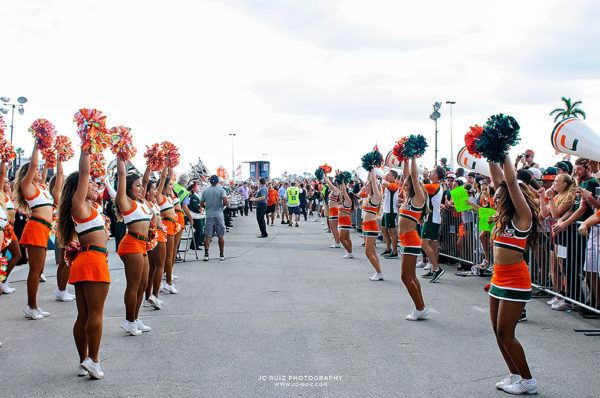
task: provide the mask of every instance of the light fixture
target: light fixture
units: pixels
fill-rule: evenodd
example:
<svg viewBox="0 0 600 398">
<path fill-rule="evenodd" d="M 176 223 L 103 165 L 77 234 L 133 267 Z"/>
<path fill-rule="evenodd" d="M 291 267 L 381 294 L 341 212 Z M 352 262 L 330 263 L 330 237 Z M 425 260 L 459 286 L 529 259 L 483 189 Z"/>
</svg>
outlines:
<svg viewBox="0 0 600 398">
<path fill-rule="evenodd" d="M 9 102 L 10 100 L 10 98 L 8 97 L 0 97 L 0 100 L 3 102 Z"/>
<path fill-rule="evenodd" d="M 4 114 L 7 114 L 8 113 L 8 109 L 6 108 L 0 108 L 0 112 Z"/>
<path fill-rule="evenodd" d="M 27 102 L 27 98 L 25 97 L 18 97 L 17 102 L 21 104 L 25 104 Z"/>
<path fill-rule="evenodd" d="M 19 113 L 19 114 L 23 115 L 24 113 L 24 107 L 21 106 L 18 111 Z"/>
</svg>

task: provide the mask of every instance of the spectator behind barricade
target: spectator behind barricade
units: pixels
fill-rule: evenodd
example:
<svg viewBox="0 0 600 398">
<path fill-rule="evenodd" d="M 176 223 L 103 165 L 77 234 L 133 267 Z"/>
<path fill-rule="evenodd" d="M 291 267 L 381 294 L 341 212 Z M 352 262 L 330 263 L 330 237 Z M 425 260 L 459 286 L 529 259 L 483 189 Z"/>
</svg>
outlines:
<svg viewBox="0 0 600 398">
<path fill-rule="evenodd" d="M 558 174 L 570 174 L 572 173 L 572 169 L 566 161 L 558 161 L 555 166 L 558 172 Z"/>
<path fill-rule="evenodd" d="M 469 172 L 466 177 L 466 182 L 470 184 L 471 184 L 472 187 L 475 182 L 475 179 L 477 174 L 474 172 Z"/>
<path fill-rule="evenodd" d="M 464 177 L 465 173 L 465 172 L 464 168 L 460 167 L 456 169 L 455 178 L 457 178 Z"/>
<path fill-rule="evenodd" d="M 193 230 L 193 238 L 190 244 L 193 249 L 201 251 L 204 237 L 203 234 L 203 224 L 202 220 L 203 218 L 200 197 L 200 187 L 198 181 L 192 181 L 186 190 L 190 191 L 188 208 L 192 219 L 191 223 Z"/>
<path fill-rule="evenodd" d="M 550 189 L 541 188 L 537 191 L 540 201 L 540 215 L 545 219 L 555 220 L 560 219 L 565 213 L 571 213 L 575 202 L 577 185 L 575 180 L 567 174 L 560 174 L 555 178 Z M 565 282 L 564 277 L 566 269 L 563 259 L 558 257 L 559 246 L 565 247 L 568 244 L 567 233 L 563 231 L 553 235 L 554 243 L 552 247 L 550 261 L 550 275 L 554 292 L 563 295 L 570 293 L 568 284 L 564 289 Z M 567 305 L 563 299 L 559 299 L 555 297 L 547 302 L 555 310 L 562 310 L 566 309 Z"/>
<path fill-rule="evenodd" d="M 567 284 L 569 288 L 569 297 L 573 299 L 580 300 L 582 296 L 580 273 L 582 271 L 581 266 L 584 262 L 585 253 L 587 245 L 587 236 L 583 235 L 578 235 L 577 231 L 579 227 L 575 221 L 584 221 L 590 217 L 600 205 L 594 196 L 596 190 L 600 185 L 596 179 L 592 175 L 589 165 L 589 159 L 579 158 L 575 163 L 575 172 L 579 186 L 576 190 L 576 196 L 573 214 L 567 213 L 551 228 L 555 235 L 562 231 L 567 230 L 567 253 L 566 270 Z M 562 309 L 567 309 L 572 308 L 569 303 Z"/>
<path fill-rule="evenodd" d="M 474 265 L 470 270 L 476 275 L 483 275 L 485 270 L 487 270 L 493 262 L 491 259 L 492 251 L 490 235 L 490 231 L 481 231 L 479 234 L 479 241 L 483 249 L 482 255 L 484 260 L 478 265 Z M 471 205 L 476 213 L 481 208 L 494 208 L 493 198 L 495 191 L 487 182 L 484 178 L 479 180 L 480 186 L 479 194 L 474 202 L 471 200 Z"/>
<path fill-rule="evenodd" d="M 531 171 L 526 169 L 519 169 L 521 170 L 517 170 L 517 179 L 521 181 L 535 194 L 540 187 L 539 183 L 535 180 L 533 175 Z"/>
<path fill-rule="evenodd" d="M 558 174 L 558 172 L 557 168 L 553 167 L 548 167 L 544 172 L 541 178 L 542 182 L 542 186 L 545 190 L 550 189 L 555 179 Z"/>
<path fill-rule="evenodd" d="M 540 169 L 538 164 L 534 162 L 533 157 L 534 159 L 534 151 L 530 149 L 528 149 L 522 154 L 517 156 L 515 160 L 515 168 L 518 169 L 525 169 L 536 168 Z"/>
<path fill-rule="evenodd" d="M 599 179 L 600 177 L 600 163 L 597 161 L 591 161 L 590 159 L 589 166 L 593 176 L 597 179 Z"/>
<path fill-rule="evenodd" d="M 451 170 L 451 169 L 447 164 L 447 158 L 443 157 L 440 160 L 440 165 L 447 171 L 445 172 L 450 172 Z"/>
<path fill-rule="evenodd" d="M 600 223 L 600 211 L 598 211 L 583 222 L 579 228 L 579 233 L 585 236 L 590 235 L 588 240 L 586 260 L 584 267 L 587 285 L 590 292 L 590 298 L 586 304 L 597 309 L 600 309 L 600 304 L 598 301 L 600 289 L 600 285 L 599 270 L 600 266 L 598 240 L 600 237 L 597 224 Z M 591 234 L 589 231 L 591 227 Z"/>
</svg>

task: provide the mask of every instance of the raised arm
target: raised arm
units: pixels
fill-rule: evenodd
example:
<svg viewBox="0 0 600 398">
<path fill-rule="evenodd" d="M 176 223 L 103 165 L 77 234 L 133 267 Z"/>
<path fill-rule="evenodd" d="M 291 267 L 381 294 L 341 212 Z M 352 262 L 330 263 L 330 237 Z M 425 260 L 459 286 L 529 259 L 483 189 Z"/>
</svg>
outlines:
<svg viewBox="0 0 600 398">
<path fill-rule="evenodd" d="M 382 195 L 377 183 L 376 177 L 374 169 L 372 169 L 369 173 L 369 178 L 371 186 L 372 194 L 372 199 L 375 199 L 375 202 L 380 203 Z"/>
<path fill-rule="evenodd" d="M 425 201 L 425 193 L 423 189 L 421 189 L 421 185 L 419 183 L 418 174 L 418 170 L 415 158 L 411 158 L 410 163 L 410 169 L 411 181 L 415 195 L 413 200 L 413 204 L 419 208 Z"/>
<path fill-rule="evenodd" d="M 334 195 L 338 195 L 340 191 L 327 175 L 325 173 L 324 178 L 327 184 L 331 190 L 334 194 Z"/>
<path fill-rule="evenodd" d="M 404 160 L 403 162 L 402 171 L 403 172 L 402 177 L 404 179 L 406 179 L 409 174 L 409 165 L 408 160 Z"/>
<path fill-rule="evenodd" d="M 341 190 L 343 197 L 343 202 L 345 203 L 346 201 L 351 202 L 351 200 L 348 194 L 345 182 L 343 181 L 341 185 Z"/>
<path fill-rule="evenodd" d="M 145 198 L 146 196 L 147 191 L 147 187 L 150 176 L 150 169 L 147 167 L 144 173 L 142 180 L 143 197 Z"/>
<path fill-rule="evenodd" d="M 133 205 L 131 201 L 127 196 L 126 191 L 126 183 L 127 171 L 126 166 L 124 161 L 118 158 L 117 159 L 117 171 L 118 181 L 116 199 L 116 203 L 120 210 L 121 214 L 130 210 Z"/>
<path fill-rule="evenodd" d="M 60 160 L 57 156 L 56 178 L 53 190 L 51 193 L 56 204 L 60 202 L 60 197 L 65 178 L 64 175 L 63 164 Z M 88 169 L 89 167 L 89 161 L 88 163 Z"/>
<path fill-rule="evenodd" d="M 37 172 L 38 167 L 39 163 L 39 151 L 36 143 L 34 146 L 30 162 L 29 168 L 23 179 L 21 183 L 21 188 L 26 195 L 30 196 L 27 191 L 27 185 L 33 185 L 33 181 Z"/>
<path fill-rule="evenodd" d="M 498 188 L 502 183 L 504 180 L 504 176 L 500 167 L 498 164 L 492 162 L 488 162 L 491 176 L 494 189 L 498 189 Z"/>
<path fill-rule="evenodd" d="M 516 176 L 516 172 L 511 162 L 508 154 L 506 154 L 503 166 L 504 176 L 511 199 L 515 208 L 518 219 L 516 222 L 518 228 L 523 229 L 528 228 L 532 218 L 532 212 L 519 186 Z"/>
<path fill-rule="evenodd" d="M 166 165 L 165 167 L 161 173 L 157 188 L 157 192 L 156 197 L 157 200 L 160 204 L 163 200 L 163 192 L 162 194 L 165 185 L 168 172 Z"/>
<path fill-rule="evenodd" d="M 7 172 L 7 167 L 6 163 L 2 161 L 0 164 L 0 190 L 4 191 L 3 190 L 4 188 L 4 184 L 6 180 Z"/>
<path fill-rule="evenodd" d="M 91 212 L 86 208 L 85 203 L 89 187 L 90 173 L 89 155 L 83 150 L 81 150 L 79 164 L 79 169 L 78 176 L 79 174 L 78 184 L 72 200 L 72 212 L 73 216 L 79 219 L 83 219 L 88 218 Z M 54 184 L 58 186 L 58 181 Z"/>
</svg>

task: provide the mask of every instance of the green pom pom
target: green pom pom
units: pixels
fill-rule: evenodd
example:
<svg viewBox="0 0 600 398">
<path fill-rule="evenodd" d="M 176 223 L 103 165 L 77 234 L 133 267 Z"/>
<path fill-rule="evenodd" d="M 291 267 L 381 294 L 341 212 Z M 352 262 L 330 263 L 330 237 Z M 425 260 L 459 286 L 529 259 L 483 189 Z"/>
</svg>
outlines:
<svg viewBox="0 0 600 398">
<path fill-rule="evenodd" d="M 507 152 L 510 148 L 518 143 L 520 139 L 519 134 L 520 127 L 516 120 L 510 116 L 501 114 L 491 116 L 485 124 L 479 139 L 476 143 L 477 152 L 487 158 L 487 160 L 493 163 L 503 163 Z"/>
<path fill-rule="evenodd" d="M 337 185 L 341 185 L 342 183 L 343 182 L 347 184 L 349 184 L 352 180 L 352 174 L 347 171 L 343 171 L 345 172 L 338 173 L 335 177 L 335 182 Z"/>
<path fill-rule="evenodd" d="M 425 152 L 428 145 L 426 141 L 425 137 L 419 134 L 420 135 L 412 135 L 408 137 L 404 144 L 403 154 L 405 158 L 409 159 L 417 157 L 421 157 Z"/>
<path fill-rule="evenodd" d="M 323 169 L 319 168 L 317 169 L 316 170 L 314 174 L 317 179 L 318 180 L 322 180 L 324 176 L 324 173 Z"/>
<path fill-rule="evenodd" d="M 383 163 L 383 157 L 380 152 L 376 151 L 372 151 L 364 155 L 361 159 L 363 167 L 365 170 L 370 171 L 375 167 L 380 167 Z"/>
</svg>

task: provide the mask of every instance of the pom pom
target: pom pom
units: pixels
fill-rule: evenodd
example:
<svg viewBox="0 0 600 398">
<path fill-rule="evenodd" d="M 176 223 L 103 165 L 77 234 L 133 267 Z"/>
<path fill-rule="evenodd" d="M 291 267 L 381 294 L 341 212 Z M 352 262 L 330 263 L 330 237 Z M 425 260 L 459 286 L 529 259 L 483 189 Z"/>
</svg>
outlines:
<svg viewBox="0 0 600 398">
<path fill-rule="evenodd" d="M 373 151 L 364 155 L 361 159 L 363 168 L 368 171 L 370 171 L 375 167 L 379 167 L 382 165 L 383 161 L 383 157 L 381 153 L 377 151 Z"/>
<path fill-rule="evenodd" d="M 57 161 L 56 149 L 52 146 L 44 149 L 41 151 L 43 159 L 45 160 L 45 167 L 49 169 L 53 169 L 56 165 Z"/>
<path fill-rule="evenodd" d="M 101 152 L 109 146 L 110 142 L 110 137 L 105 125 L 106 117 L 98 109 L 88 109 L 82 108 L 74 116 L 74 122 L 76 122 L 78 127 L 78 134 L 82 140 L 81 148 L 89 154 Z"/>
<path fill-rule="evenodd" d="M 419 134 L 420 135 L 411 135 L 404 141 L 403 150 L 403 154 L 405 158 L 409 159 L 421 157 L 425 152 L 428 145 L 426 141 L 425 137 Z"/>
<path fill-rule="evenodd" d="M 0 159 L 4 162 L 9 163 L 15 160 L 16 158 L 16 153 L 14 147 L 8 140 L 4 139 L 0 139 Z"/>
<path fill-rule="evenodd" d="M 63 135 L 57 135 L 55 143 L 55 147 L 58 154 L 59 160 L 61 162 L 65 162 L 71 159 L 74 155 L 74 151 L 72 147 L 72 143 L 70 139 Z"/>
<path fill-rule="evenodd" d="M 151 222 L 149 229 L 148 236 L 148 241 L 146 244 L 146 251 L 150 251 L 154 249 L 157 246 L 158 242 L 158 227 Z"/>
<path fill-rule="evenodd" d="M 138 150 L 133 146 L 132 140 L 131 129 L 127 127 L 122 126 L 118 126 L 110 129 L 111 137 L 111 151 L 116 155 L 119 160 L 128 161 L 134 157 Z"/>
<path fill-rule="evenodd" d="M 0 139 L 3 139 L 4 137 L 5 132 L 6 128 L 6 124 L 2 115 L 0 115 Z"/>
<path fill-rule="evenodd" d="M 507 115 L 499 114 L 491 116 L 485 124 L 482 132 L 479 138 L 476 142 L 476 151 L 493 163 L 501 163 L 505 160 L 505 155 L 511 147 L 517 144 L 520 139 L 519 134 L 520 127 L 515 119 Z"/>
<path fill-rule="evenodd" d="M 52 146 L 53 145 L 54 137 L 56 136 L 55 127 L 52 123 L 45 119 L 36 119 L 30 127 L 29 130 L 32 134 L 39 149 L 42 150 Z"/>
<path fill-rule="evenodd" d="M 484 286 L 484 290 L 485 292 L 489 292 L 491 286 L 489 283 Z"/>
<path fill-rule="evenodd" d="M 349 184 L 352 180 L 352 174 L 347 171 L 346 171 L 338 173 L 335 177 L 335 182 L 337 185 L 341 185 L 343 182 L 347 184 Z"/>
<path fill-rule="evenodd" d="M 407 159 L 404 155 L 404 145 L 408 138 L 409 137 L 403 137 L 402 139 L 397 142 L 393 149 L 393 154 L 398 160 L 401 163 Z"/>
<path fill-rule="evenodd" d="M 6 281 L 7 277 L 7 267 L 8 261 L 7 257 L 0 257 L 0 282 L 2 283 Z"/>
<path fill-rule="evenodd" d="M 98 152 L 99 153 L 94 153 L 90 155 L 90 175 L 94 178 L 98 178 L 102 177 L 106 175 L 106 161 L 102 153 Z"/>
<path fill-rule="evenodd" d="M 331 173 L 332 169 L 333 168 L 326 163 L 323 165 L 319 166 L 319 168 L 323 170 L 325 174 L 327 174 Z"/>
<path fill-rule="evenodd" d="M 64 259 L 67 267 L 70 269 L 74 261 L 79 254 L 80 253 L 81 247 L 78 241 L 76 240 L 72 240 L 69 244 L 65 250 Z"/>
<path fill-rule="evenodd" d="M 58 223 L 58 208 L 54 206 L 53 207 L 51 228 L 51 232 L 50 235 L 54 235 L 56 234 L 56 230 Z"/>
<path fill-rule="evenodd" d="M 482 127 L 477 125 L 471 126 L 469 131 L 465 135 L 464 139 L 467 150 L 470 154 L 478 158 L 481 158 L 481 154 L 478 153 L 476 147 L 482 133 L 483 129 Z"/>
<path fill-rule="evenodd" d="M 175 168 L 179 163 L 179 159 L 180 155 L 179 155 L 177 147 L 168 141 L 164 141 L 161 145 L 165 153 L 165 154 L 167 161 L 167 166 L 170 168 Z"/>
<path fill-rule="evenodd" d="M 165 152 L 161 146 L 157 143 L 149 147 L 145 147 L 147 148 L 144 154 L 146 161 L 147 166 L 153 171 L 159 171 L 163 169 L 166 161 L 165 156 Z"/>
<path fill-rule="evenodd" d="M 319 181 L 323 179 L 325 174 L 324 170 L 323 169 L 319 167 L 315 172 L 315 176 Z"/>
<path fill-rule="evenodd" d="M 2 245 L 1 250 L 3 250 L 9 246 L 12 241 L 11 237 L 14 235 L 14 229 L 12 225 L 13 224 L 8 223 L 4 228 L 3 230 L 4 234 L 4 239 Z"/>
</svg>

